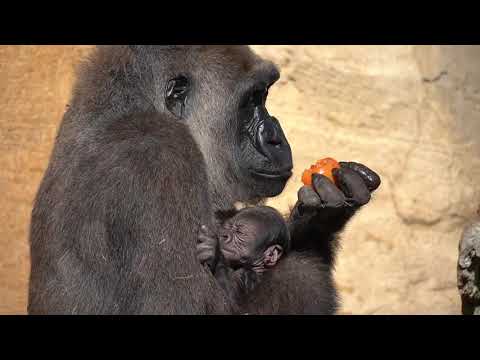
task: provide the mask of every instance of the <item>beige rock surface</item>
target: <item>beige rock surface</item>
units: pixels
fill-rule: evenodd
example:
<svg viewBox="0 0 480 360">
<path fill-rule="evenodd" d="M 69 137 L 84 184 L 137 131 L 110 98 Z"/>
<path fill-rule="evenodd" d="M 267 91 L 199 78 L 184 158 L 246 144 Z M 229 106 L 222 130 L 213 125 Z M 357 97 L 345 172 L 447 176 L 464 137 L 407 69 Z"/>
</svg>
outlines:
<svg viewBox="0 0 480 360">
<path fill-rule="evenodd" d="M 459 314 L 460 302 L 456 287 L 456 263 L 458 242 L 463 225 L 473 216 L 480 200 L 480 189 L 474 185 L 480 181 L 480 113 L 480 46 L 253 46 L 259 54 L 276 62 L 282 68 L 282 79 L 270 90 L 269 111 L 280 118 L 294 151 L 295 173 L 284 193 L 269 202 L 285 212 L 295 201 L 302 170 L 314 160 L 326 156 L 363 162 L 380 173 L 384 182 L 370 204 L 355 217 L 343 236 L 343 248 L 339 254 L 336 277 L 343 299 L 342 313 L 370 314 Z M 3 90 L 0 94 L 0 187 L 3 197 L 0 215 L 0 313 L 25 313 L 29 265 L 27 236 L 32 200 L 47 163 L 57 126 L 69 97 L 75 63 L 90 50 L 88 46 L 0 46 L 0 80 Z"/>
</svg>

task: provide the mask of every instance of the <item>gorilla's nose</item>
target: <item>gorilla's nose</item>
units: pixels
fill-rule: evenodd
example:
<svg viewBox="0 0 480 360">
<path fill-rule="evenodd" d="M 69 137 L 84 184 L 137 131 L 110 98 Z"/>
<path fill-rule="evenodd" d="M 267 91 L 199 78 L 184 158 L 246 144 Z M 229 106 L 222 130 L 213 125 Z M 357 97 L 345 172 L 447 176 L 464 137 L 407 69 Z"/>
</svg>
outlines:
<svg viewBox="0 0 480 360">
<path fill-rule="evenodd" d="M 278 146 L 282 145 L 282 140 L 279 136 L 274 126 L 270 125 L 266 125 L 268 126 L 265 126 L 265 133 L 264 135 L 266 140 L 266 144 L 272 146 Z"/>
<path fill-rule="evenodd" d="M 260 126 L 259 133 L 259 142 L 262 150 L 266 150 L 270 147 L 274 147 L 279 148 L 286 143 L 286 139 L 282 131 L 277 118 L 272 117 L 266 121 Z"/>
<path fill-rule="evenodd" d="M 270 117 L 259 127 L 258 136 L 259 150 L 268 158 L 273 162 L 279 165 L 288 165 L 285 163 L 291 162 L 291 152 L 289 144 L 283 132 L 279 122 L 275 117 Z"/>
</svg>

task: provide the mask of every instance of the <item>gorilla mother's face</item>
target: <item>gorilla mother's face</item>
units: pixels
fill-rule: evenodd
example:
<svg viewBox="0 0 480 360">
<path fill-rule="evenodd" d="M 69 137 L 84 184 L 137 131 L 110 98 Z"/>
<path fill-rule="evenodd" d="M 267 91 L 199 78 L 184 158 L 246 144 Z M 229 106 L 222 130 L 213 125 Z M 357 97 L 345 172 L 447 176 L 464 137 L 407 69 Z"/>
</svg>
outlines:
<svg viewBox="0 0 480 360">
<path fill-rule="evenodd" d="M 190 54 L 188 71 L 170 81 L 166 90 L 165 104 L 168 110 L 178 117 L 184 118 L 203 153 L 208 171 L 214 183 L 221 183 L 223 187 L 231 185 L 240 200 L 250 200 L 255 198 L 276 196 L 281 193 L 292 174 L 292 156 L 290 147 L 278 120 L 269 114 L 265 105 L 269 89 L 279 78 L 278 69 L 271 63 L 260 59 L 247 47 L 206 47 Z"/>
<path fill-rule="evenodd" d="M 289 144 L 278 120 L 269 114 L 266 107 L 266 102 L 269 88 L 279 79 L 279 71 L 272 65 L 268 64 L 260 69 L 257 73 L 242 84 L 236 93 L 239 99 L 238 118 L 239 150 L 236 154 L 241 173 L 248 178 L 247 183 L 253 183 L 254 188 L 263 196 L 275 196 L 282 192 L 287 181 L 292 176 L 292 156 Z"/>
</svg>

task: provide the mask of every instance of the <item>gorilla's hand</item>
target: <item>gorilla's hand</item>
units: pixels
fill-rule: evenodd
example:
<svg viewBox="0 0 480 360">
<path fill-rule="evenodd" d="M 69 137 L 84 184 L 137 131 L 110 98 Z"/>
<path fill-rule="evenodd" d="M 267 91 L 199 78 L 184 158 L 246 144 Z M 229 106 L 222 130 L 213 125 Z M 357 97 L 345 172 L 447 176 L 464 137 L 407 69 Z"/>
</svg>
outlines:
<svg viewBox="0 0 480 360">
<path fill-rule="evenodd" d="M 298 193 L 298 200 L 290 217 L 290 223 L 293 241 L 298 243 L 298 237 L 314 236 L 318 233 L 325 236 L 331 235 L 341 230 L 357 209 L 369 202 L 371 197 L 371 193 L 379 187 L 381 182 L 380 177 L 373 171 L 364 165 L 353 162 L 340 162 L 340 168 L 333 171 L 333 175 L 336 181 L 336 185 L 324 175 L 314 174 L 312 178 L 312 186 L 303 186 Z"/>
<path fill-rule="evenodd" d="M 358 208 L 369 202 L 371 193 L 379 187 L 381 181 L 378 175 L 364 165 L 352 162 L 340 162 L 340 168 L 333 171 L 333 175 L 338 185 L 338 187 L 324 175 L 314 174 L 312 180 L 312 186 L 303 186 L 298 193 L 298 202 L 300 213 L 310 212 L 313 215 L 337 215 L 343 211 Z"/>
<path fill-rule="evenodd" d="M 217 236 L 206 226 L 202 225 L 200 228 L 197 240 L 197 246 L 196 250 L 197 258 L 201 264 L 207 265 L 213 273 L 216 267 L 219 257 L 219 245 Z"/>
</svg>

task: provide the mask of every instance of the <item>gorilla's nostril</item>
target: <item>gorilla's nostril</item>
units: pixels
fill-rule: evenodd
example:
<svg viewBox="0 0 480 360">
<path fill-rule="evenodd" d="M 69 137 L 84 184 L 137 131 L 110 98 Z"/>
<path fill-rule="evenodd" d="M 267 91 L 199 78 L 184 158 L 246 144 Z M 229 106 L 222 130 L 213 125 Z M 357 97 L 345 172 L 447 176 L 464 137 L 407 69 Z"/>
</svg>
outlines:
<svg viewBox="0 0 480 360">
<path fill-rule="evenodd" d="M 267 136 L 267 144 L 275 147 L 279 147 L 282 143 L 282 139 L 273 131 L 271 131 L 266 134 Z"/>
<path fill-rule="evenodd" d="M 277 138 L 269 140 L 267 142 L 268 144 L 273 146 L 277 148 L 281 146 L 282 143 L 280 139 L 275 139 Z"/>
</svg>

